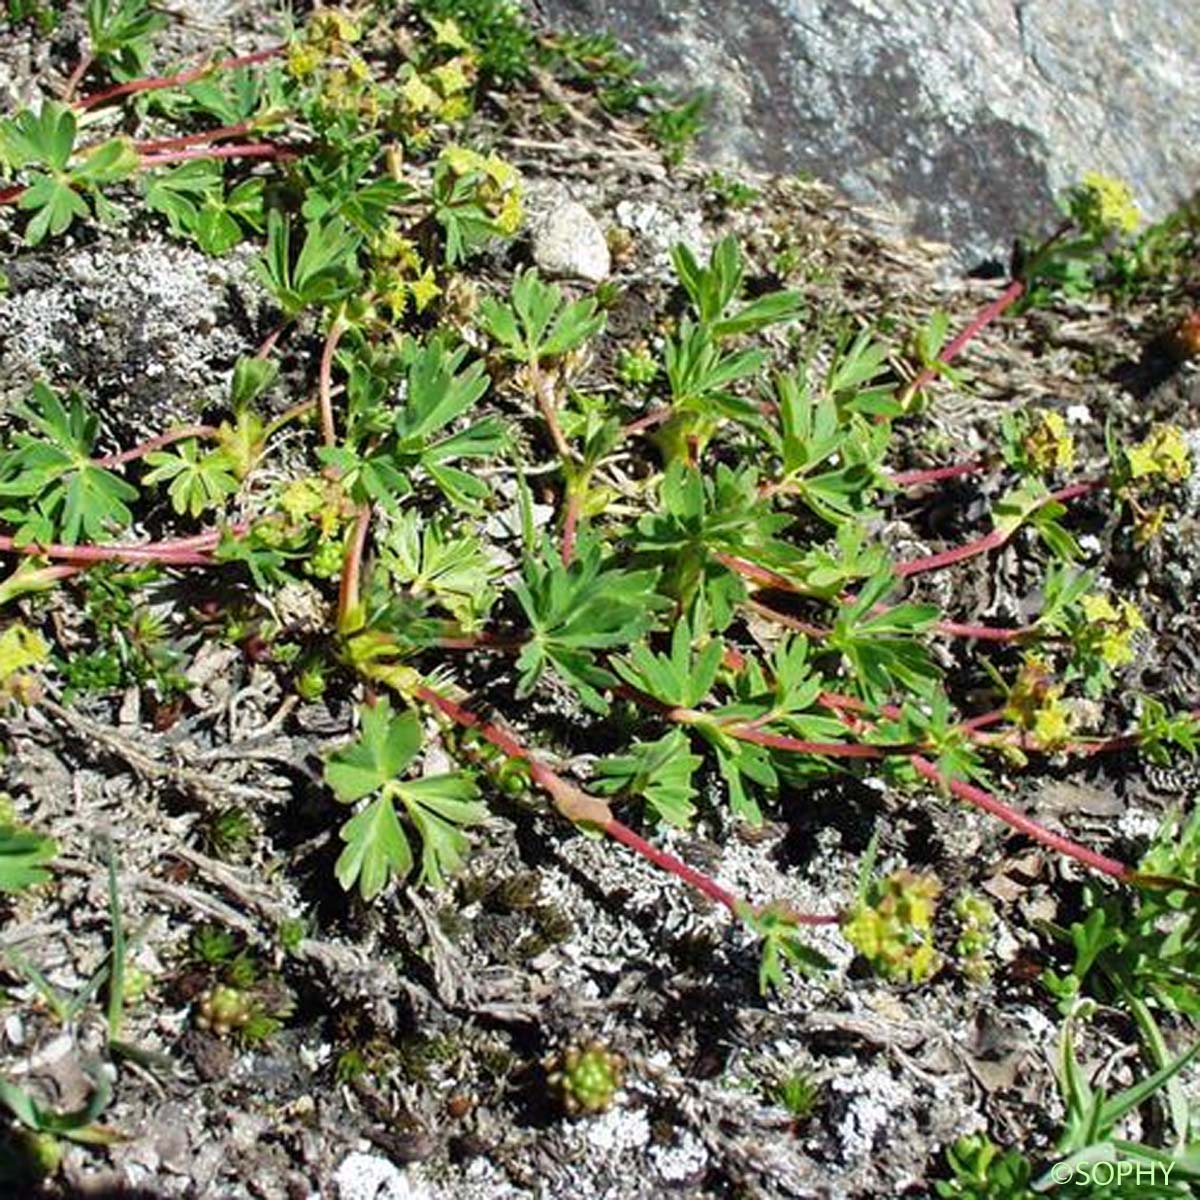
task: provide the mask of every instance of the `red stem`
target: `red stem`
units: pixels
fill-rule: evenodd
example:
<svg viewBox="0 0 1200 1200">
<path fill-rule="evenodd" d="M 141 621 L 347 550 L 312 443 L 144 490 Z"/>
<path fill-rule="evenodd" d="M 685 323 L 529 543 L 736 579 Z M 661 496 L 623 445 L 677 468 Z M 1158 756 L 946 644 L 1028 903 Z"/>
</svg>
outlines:
<svg viewBox="0 0 1200 1200">
<path fill-rule="evenodd" d="M 674 413 L 671 406 L 663 406 L 625 424 L 622 428 L 621 434 L 623 438 L 635 435 L 660 424 L 667 420 Z"/>
<path fill-rule="evenodd" d="M 94 61 L 94 54 L 90 52 L 82 56 L 63 87 L 60 98 L 64 101 L 69 101 L 78 85 Z"/>
<path fill-rule="evenodd" d="M 76 101 L 75 108 L 85 110 L 123 96 L 186 85 L 211 73 L 257 64 L 278 56 L 286 51 L 287 45 L 281 44 L 269 49 L 245 55 L 228 58 L 214 63 L 208 62 L 198 67 L 170 76 L 149 77 L 120 84 Z"/>
<path fill-rule="evenodd" d="M 901 578 L 938 569 L 974 557 L 1005 545 L 1021 526 L 1008 529 L 997 528 L 972 542 L 927 556 L 895 564 L 894 573 Z M 1071 485 L 1049 494 L 1043 503 L 1056 502 L 1063 503 L 1104 488 L 1107 484 L 1105 480 L 1090 480 Z"/>
<path fill-rule="evenodd" d="M 566 781 L 532 755 L 519 741 L 495 724 L 479 717 L 461 705 L 423 684 L 412 690 L 415 697 L 433 706 L 456 723 L 466 728 L 472 728 L 508 757 L 526 762 L 532 780 L 549 793 L 562 814 L 572 820 L 589 819 L 608 836 L 623 844 L 656 866 L 679 878 L 741 919 L 744 912 L 758 913 L 760 909 L 744 903 L 709 877 L 689 866 L 674 856 L 655 847 L 612 816 L 603 802 L 591 797 Z M 841 921 L 837 914 L 806 914 L 772 905 L 770 909 L 800 924 L 811 926 L 837 924 Z M 584 814 L 591 811 L 592 819 Z"/>
<path fill-rule="evenodd" d="M 901 489 L 979 473 L 987 469 L 988 464 L 980 459 L 969 462 L 935 468 L 919 469 L 890 475 L 890 482 Z"/>
<path fill-rule="evenodd" d="M 204 146 L 161 153 L 141 155 L 140 168 L 151 168 L 179 162 L 201 159 L 257 158 L 280 160 L 295 157 L 294 152 L 271 143 L 249 143 L 233 146 L 210 147 Z"/>
<path fill-rule="evenodd" d="M 948 789 L 954 796 L 997 817 L 1013 828 L 1056 851 L 1123 882 L 1131 882 L 1135 873 L 1132 869 L 1119 861 L 1097 853 L 1061 835 L 1054 833 L 981 789 L 964 781 L 949 779 L 940 773 L 933 764 L 918 754 L 911 754 L 908 759 L 919 774 L 939 787 Z"/>
<path fill-rule="evenodd" d="M 190 135 L 168 138 L 142 140 L 134 143 L 135 149 L 144 154 L 185 148 L 191 146 L 204 144 L 253 132 L 257 127 L 256 122 L 252 120 L 229 126 L 225 126 Z"/>
<path fill-rule="evenodd" d="M 92 460 L 93 465 L 104 468 L 111 468 L 141 458 L 147 454 L 173 443 L 191 438 L 215 438 L 219 431 L 214 427 L 207 425 L 195 425 L 160 434 L 125 451 Z"/>
<path fill-rule="evenodd" d="M 573 558 L 579 520 L 583 496 L 582 491 L 571 487 L 568 492 L 567 502 L 563 524 L 561 547 L 561 557 L 564 566 L 569 566 Z"/>
<path fill-rule="evenodd" d="M 360 587 L 363 559 L 372 510 L 370 504 L 361 504 L 358 509 L 356 521 L 343 563 L 340 580 L 337 616 L 339 630 L 348 615 L 359 607 Z"/>
<path fill-rule="evenodd" d="M 216 545 L 220 533 L 209 535 L 212 540 L 204 543 L 205 549 L 192 549 L 199 543 L 193 538 L 188 546 L 168 542 L 127 545 L 111 544 L 70 546 L 59 544 L 40 545 L 34 544 L 17 545 L 11 536 L 0 535 L 0 551 L 78 563 L 91 563 L 115 561 L 154 563 L 173 566 L 211 565 L 212 559 L 206 548 Z"/>
<path fill-rule="evenodd" d="M 940 363 L 949 364 L 984 327 L 999 316 L 1023 294 L 1026 285 L 1020 280 L 1011 281 L 1000 296 L 984 307 L 968 325 L 949 343 L 944 347 L 938 357 Z M 916 378 L 907 390 L 910 395 L 920 390 L 936 377 L 937 373 L 933 367 L 926 367 Z"/>
</svg>

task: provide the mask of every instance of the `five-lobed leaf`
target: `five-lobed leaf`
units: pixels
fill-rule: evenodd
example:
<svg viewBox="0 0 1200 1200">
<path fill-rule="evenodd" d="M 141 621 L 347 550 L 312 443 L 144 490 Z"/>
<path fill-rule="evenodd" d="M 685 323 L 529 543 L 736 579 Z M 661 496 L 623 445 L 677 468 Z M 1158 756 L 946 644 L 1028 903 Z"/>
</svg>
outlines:
<svg viewBox="0 0 1200 1200">
<path fill-rule="evenodd" d="M 361 711 L 362 728 L 359 739 L 349 747 L 333 754 L 326 764 L 325 778 L 342 802 L 350 803 L 363 798 L 399 776 L 414 759 L 421 746 L 420 724 L 416 713 L 410 710 L 399 715 L 394 714 L 389 701 L 384 698 L 372 706 L 364 706 Z"/>
</svg>

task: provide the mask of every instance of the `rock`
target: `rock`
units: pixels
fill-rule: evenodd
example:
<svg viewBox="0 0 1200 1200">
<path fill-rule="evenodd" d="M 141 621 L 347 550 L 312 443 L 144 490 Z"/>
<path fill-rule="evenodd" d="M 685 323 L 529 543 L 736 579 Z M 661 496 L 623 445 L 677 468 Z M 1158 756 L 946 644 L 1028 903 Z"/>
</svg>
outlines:
<svg viewBox="0 0 1200 1200">
<path fill-rule="evenodd" d="M 540 0 L 538 8 L 548 22 L 588 33 L 607 27 L 663 82 L 692 94 L 702 86 L 713 95 L 701 148 L 711 158 L 782 173 L 806 172 L 840 188 L 856 202 L 897 208 L 909 232 L 953 243 L 963 263 L 1005 255 L 1013 235 L 1056 220 L 1053 197 L 1090 169 L 1126 179 L 1146 213 L 1160 216 L 1195 189 L 1200 165 L 1200 109 L 1194 104 L 1196 47 L 1200 45 L 1200 7 L 1171 0 L 1064 0 L 1041 5 L 1024 0 L 977 0 L 969 5 L 930 5 L 921 0 L 846 0 L 838 4 L 809 0 Z"/>
<path fill-rule="evenodd" d="M 535 232 L 533 250 L 534 262 L 547 275 L 566 278 L 576 278 L 597 284 L 607 278 L 611 269 L 611 256 L 603 230 L 584 206 L 574 201 L 566 201 L 549 212 Z"/>
</svg>

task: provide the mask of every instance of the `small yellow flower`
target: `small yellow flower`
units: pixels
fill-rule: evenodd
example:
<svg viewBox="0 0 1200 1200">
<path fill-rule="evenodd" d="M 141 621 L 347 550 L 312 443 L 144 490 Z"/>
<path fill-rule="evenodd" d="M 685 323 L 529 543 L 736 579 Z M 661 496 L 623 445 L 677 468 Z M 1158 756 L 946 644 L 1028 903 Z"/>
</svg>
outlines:
<svg viewBox="0 0 1200 1200">
<path fill-rule="evenodd" d="M 441 294 L 441 289 L 436 282 L 432 268 L 427 267 L 420 277 L 409 285 L 409 290 L 416 308 L 417 312 L 422 312 L 434 298 Z"/>
<path fill-rule="evenodd" d="M 1099 594 L 1083 596 L 1080 603 L 1089 627 L 1086 632 L 1087 642 L 1107 665 L 1117 667 L 1134 661 L 1133 641 L 1136 634 L 1147 627 L 1138 609 L 1128 599 L 1120 598 L 1115 605 L 1109 597 Z"/>
<path fill-rule="evenodd" d="M 301 43 L 295 43 L 289 47 L 287 57 L 287 71 L 293 77 L 299 79 L 306 78 L 315 72 L 323 60 L 323 55 L 316 47 Z"/>
<path fill-rule="evenodd" d="M 448 97 L 442 104 L 439 115 L 442 120 L 448 122 L 456 122 L 465 119 L 472 112 L 471 100 L 467 94 L 459 94 Z"/>
<path fill-rule="evenodd" d="M 1170 482 L 1181 482 L 1190 476 L 1191 470 L 1189 449 L 1178 426 L 1161 424 L 1153 427 L 1142 443 L 1126 451 L 1130 472 L 1133 478 L 1144 478 L 1158 475 Z"/>
<path fill-rule="evenodd" d="M 1092 223 L 1105 231 L 1128 234 L 1134 232 L 1140 223 L 1141 217 L 1130 188 L 1124 181 L 1094 172 L 1086 172 L 1083 177 L 1081 185 L 1077 192 L 1078 210 L 1077 214 L 1084 223 Z"/>
<path fill-rule="evenodd" d="M 1097 623 L 1116 620 L 1118 615 L 1116 609 L 1107 595 L 1100 593 L 1093 593 L 1082 597 L 1080 603 L 1082 610 L 1089 623 Z"/>
<path fill-rule="evenodd" d="M 474 172 L 485 170 L 485 161 L 482 155 L 470 148 L 455 144 L 445 146 L 441 153 L 441 159 L 447 163 L 455 174 L 461 177 Z"/>
<path fill-rule="evenodd" d="M 1073 439 L 1061 414 L 1051 411 L 1041 411 L 1038 422 L 1025 439 L 1025 449 L 1030 461 L 1040 472 L 1047 473 L 1056 470 L 1069 471 L 1075 464 L 1075 447 Z"/>
<path fill-rule="evenodd" d="M 1032 731 L 1038 743 L 1043 747 L 1049 749 L 1061 745 L 1069 739 L 1072 731 L 1070 714 L 1057 695 L 1048 696 L 1041 707 L 1036 711 L 1033 722 Z"/>
<path fill-rule="evenodd" d="M 440 98 L 434 90 L 414 72 L 402 86 L 400 90 L 402 98 L 409 109 L 415 112 L 435 111 L 440 105 Z"/>
<path fill-rule="evenodd" d="M 515 188 L 505 194 L 500 209 L 495 218 L 496 227 L 503 233 L 507 235 L 512 235 L 519 229 L 523 216 L 523 209 L 520 194 Z"/>
<path fill-rule="evenodd" d="M 440 19 L 433 17 L 427 17 L 428 22 L 435 35 L 435 43 L 454 49 L 466 50 L 470 48 L 457 23 L 452 18 Z"/>
<path fill-rule="evenodd" d="M 440 92 L 447 97 L 468 90 L 471 84 L 464 71 L 460 60 L 456 59 L 434 68 L 430 73 L 434 79 Z"/>
<path fill-rule="evenodd" d="M 491 153 L 486 160 L 481 160 L 481 166 L 490 178 L 494 180 L 498 187 L 505 188 L 517 183 L 517 173 L 515 168 L 498 155 Z"/>
</svg>

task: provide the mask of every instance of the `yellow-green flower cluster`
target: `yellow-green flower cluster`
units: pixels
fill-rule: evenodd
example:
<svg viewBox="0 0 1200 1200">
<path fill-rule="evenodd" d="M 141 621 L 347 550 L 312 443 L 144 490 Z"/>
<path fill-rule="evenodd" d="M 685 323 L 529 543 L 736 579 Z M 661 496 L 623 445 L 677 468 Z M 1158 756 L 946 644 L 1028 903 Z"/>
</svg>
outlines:
<svg viewBox="0 0 1200 1200">
<path fill-rule="evenodd" d="M 1075 465 L 1075 444 L 1062 415 L 1053 411 L 1041 411 L 1036 423 L 1026 436 L 1024 443 L 1025 451 L 1031 465 L 1044 474 L 1056 471 L 1068 471 Z"/>
<path fill-rule="evenodd" d="M 1117 667 L 1129 664 L 1134 658 L 1134 637 L 1147 627 L 1138 609 L 1128 599 L 1118 598 L 1115 603 L 1108 595 L 1093 593 L 1082 597 L 1080 601 L 1081 608 L 1087 623 L 1081 634 L 1087 645 L 1108 666 Z"/>
<path fill-rule="evenodd" d="M 353 54 L 348 47 L 359 40 L 361 32 L 357 24 L 347 15 L 335 9 L 320 9 L 312 15 L 302 35 L 290 44 L 286 59 L 287 71 L 295 78 L 302 79 L 310 77 L 332 59 L 342 58 Z"/>
<path fill-rule="evenodd" d="M 899 870 L 874 886 L 867 900 L 858 904 L 843 923 L 842 930 L 845 937 L 880 974 L 889 979 L 917 983 L 929 978 L 940 966 L 940 957 L 931 944 L 933 921 L 940 885 L 934 877 Z"/>
<path fill-rule="evenodd" d="M 401 316 L 410 303 L 419 314 L 442 292 L 432 268 L 423 263 L 415 243 L 400 233 L 393 223 L 389 223 L 371 242 L 371 257 L 375 266 L 371 276 L 371 291 L 375 299 L 387 307 L 395 319 Z"/>
<path fill-rule="evenodd" d="M 1173 425 L 1160 424 L 1152 427 L 1147 437 L 1138 445 L 1128 449 L 1126 455 L 1131 477 L 1135 479 L 1148 479 L 1157 477 L 1169 482 L 1181 482 L 1189 477 L 1192 467 L 1188 448 L 1180 429 Z"/>
<path fill-rule="evenodd" d="M 474 176 L 476 180 L 475 200 L 488 215 L 497 231 L 510 237 L 519 229 L 523 216 L 519 177 L 515 168 L 495 153 L 485 156 L 470 148 L 457 145 L 450 145 L 444 148 L 439 159 L 460 179 Z"/>
<path fill-rule="evenodd" d="M 1054 682 L 1053 670 L 1042 658 L 1031 654 L 1024 658 L 1016 680 L 1008 694 L 1005 710 L 1006 717 L 1016 725 L 1031 732 L 1038 743 L 1044 748 L 1053 748 L 1067 742 L 1073 731 L 1072 713 L 1063 702 L 1063 687 Z"/>
<path fill-rule="evenodd" d="M 1141 216 L 1128 185 L 1124 181 L 1094 172 L 1086 172 L 1071 197 L 1070 211 L 1085 232 L 1099 236 L 1115 233 L 1130 234 L 1136 230 L 1141 221 Z"/>
</svg>

